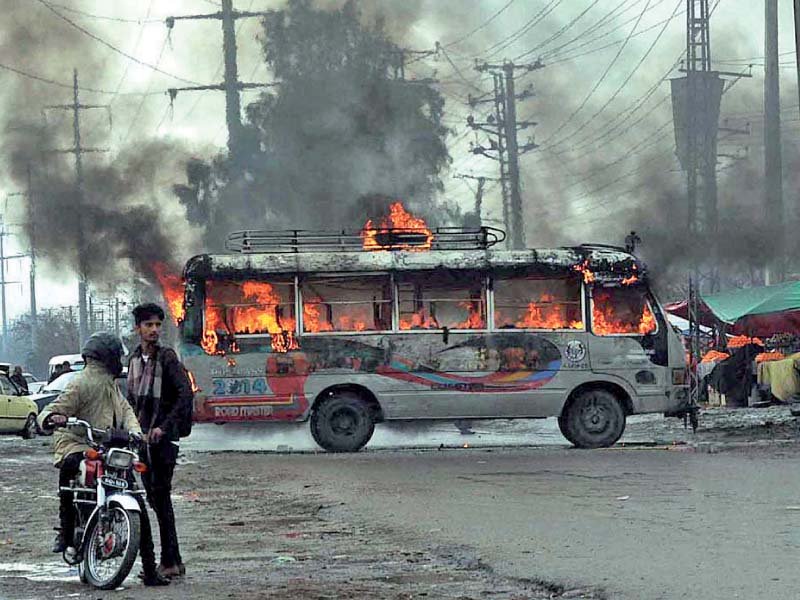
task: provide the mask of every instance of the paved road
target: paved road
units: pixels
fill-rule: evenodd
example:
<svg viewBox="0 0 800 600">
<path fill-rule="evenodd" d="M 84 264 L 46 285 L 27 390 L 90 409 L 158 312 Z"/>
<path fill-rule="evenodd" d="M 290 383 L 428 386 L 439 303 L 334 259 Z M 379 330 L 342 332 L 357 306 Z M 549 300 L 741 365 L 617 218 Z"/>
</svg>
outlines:
<svg viewBox="0 0 800 600">
<path fill-rule="evenodd" d="M 353 455 L 290 455 L 253 462 L 255 476 L 267 477 L 279 467 L 303 475 L 286 486 L 311 485 L 324 496 L 344 503 L 343 508 L 358 519 L 375 520 L 428 540 L 468 545 L 501 574 L 605 588 L 609 597 L 635 600 L 764 598 L 777 599 L 800 597 L 799 547 L 800 543 L 800 509 L 800 486 L 797 475 L 799 451 L 787 448 L 707 454 L 677 450 L 620 448 L 600 451 L 580 451 L 557 448 L 494 450 L 474 449 L 440 451 L 376 451 Z"/>
</svg>

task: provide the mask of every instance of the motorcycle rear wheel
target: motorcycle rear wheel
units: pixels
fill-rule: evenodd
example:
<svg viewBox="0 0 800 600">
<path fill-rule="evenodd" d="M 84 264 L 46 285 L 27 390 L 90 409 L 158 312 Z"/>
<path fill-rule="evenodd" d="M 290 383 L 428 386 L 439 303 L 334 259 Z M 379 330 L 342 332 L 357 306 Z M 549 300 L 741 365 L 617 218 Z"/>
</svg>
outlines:
<svg viewBox="0 0 800 600">
<path fill-rule="evenodd" d="M 102 533 L 100 520 L 95 520 L 92 526 L 85 550 L 83 566 L 85 571 L 86 581 L 95 588 L 105 590 L 115 589 L 122 584 L 130 572 L 135 562 L 140 546 L 141 525 L 140 516 L 137 512 L 129 512 L 116 505 L 108 510 L 113 523 L 123 525 L 123 530 L 126 535 L 125 546 L 121 551 L 115 551 L 111 558 L 105 559 L 101 556 L 102 550 Z M 113 559 L 114 565 L 109 564 Z M 118 528 L 114 527 L 115 533 Z"/>
</svg>

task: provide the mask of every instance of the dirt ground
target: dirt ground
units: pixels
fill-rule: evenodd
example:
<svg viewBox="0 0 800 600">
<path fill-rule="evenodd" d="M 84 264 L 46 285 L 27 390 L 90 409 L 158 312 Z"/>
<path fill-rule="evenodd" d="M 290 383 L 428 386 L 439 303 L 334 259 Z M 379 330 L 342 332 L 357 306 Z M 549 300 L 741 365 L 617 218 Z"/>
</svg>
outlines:
<svg viewBox="0 0 800 600">
<path fill-rule="evenodd" d="M 427 449 L 369 449 L 357 457 L 272 452 L 219 451 L 220 444 L 186 443 L 176 478 L 174 499 L 187 577 L 166 588 L 145 589 L 133 574 L 119 591 L 101 593 L 83 586 L 58 556 L 49 553 L 56 513 L 56 471 L 51 465 L 50 441 L 46 438 L 24 441 L 17 437 L 0 437 L 0 504 L 4 518 L 0 524 L 0 599 L 59 598 L 159 598 L 394 599 L 431 598 L 478 599 L 613 598 L 613 586 L 587 569 L 584 577 L 564 578 L 544 560 L 535 562 L 541 547 L 535 536 L 526 548 L 511 544 L 515 531 L 499 532 L 511 520 L 502 520 L 484 538 L 499 546 L 496 552 L 473 534 L 444 535 L 441 528 L 465 532 L 481 519 L 481 506 L 472 507 L 474 521 L 455 525 L 466 516 L 448 511 L 447 494 L 480 494 L 475 477 L 488 481 L 482 471 L 495 469 L 489 491 L 508 489 L 509 517 L 516 511 L 523 524 L 530 509 L 550 502 L 558 518 L 560 466 L 593 476 L 572 478 L 590 487 L 574 490 L 563 500 L 581 502 L 597 488 L 592 481 L 617 468 L 634 485 L 629 472 L 648 473 L 647 462 L 633 469 L 622 465 L 645 446 L 677 449 L 663 456 L 696 455 L 698 466 L 714 471 L 699 455 L 705 453 L 747 452 L 742 460 L 758 471 L 752 456 L 768 447 L 774 468 L 798 458 L 798 424 L 785 407 L 747 411 L 708 410 L 696 435 L 676 421 L 650 417 L 632 419 L 623 445 L 605 453 L 568 450 L 553 441 L 551 422 L 516 422 L 477 423 L 475 436 L 463 437 L 476 447 L 438 450 L 436 432 L 428 435 Z M 543 460 L 552 465 L 535 491 L 519 483 L 520 470 Z M 482 436 L 490 443 L 524 439 L 527 443 L 512 450 L 479 448 Z M 661 460 L 654 466 L 668 478 L 678 474 L 676 463 Z M 217 438 L 237 435 L 226 427 L 209 429 Z M 436 510 L 425 511 L 426 498 L 443 502 Z M 697 478 L 697 496 L 704 498 L 705 476 Z M 510 558 L 534 567 L 507 568 Z M 596 523 L 597 507 L 588 507 L 587 518 Z M 462 440 L 450 430 L 442 439 Z M 203 440 L 204 429 L 198 428 L 196 440 Z M 411 445 L 422 439 L 417 431 Z M 743 516 L 751 507 L 741 504 Z M 231 438 L 231 447 L 243 447 Z M 629 458 L 614 460 L 620 452 Z"/>
<path fill-rule="evenodd" d="M 419 541 L 378 523 L 366 524 L 343 520 L 310 483 L 288 468 L 270 465 L 271 481 L 250 474 L 252 462 L 281 463 L 280 454 L 195 453 L 178 468 L 174 497 L 183 554 L 188 572 L 186 578 L 166 588 L 145 589 L 133 575 L 127 579 L 123 589 L 109 593 L 91 590 L 78 582 L 76 574 L 49 551 L 56 511 L 56 470 L 51 466 L 49 442 L 41 438 L 29 441 L 7 438 L 0 442 L 0 496 L 5 518 L 0 525 L 0 599 L 55 598 L 158 598 L 233 599 L 256 598 L 295 599 L 382 598 L 403 599 L 418 598 L 497 599 L 596 598 L 600 596 L 588 591 L 565 590 L 539 582 L 499 577 L 467 548 Z M 275 491 L 275 480 L 294 490 L 291 494 Z"/>
</svg>

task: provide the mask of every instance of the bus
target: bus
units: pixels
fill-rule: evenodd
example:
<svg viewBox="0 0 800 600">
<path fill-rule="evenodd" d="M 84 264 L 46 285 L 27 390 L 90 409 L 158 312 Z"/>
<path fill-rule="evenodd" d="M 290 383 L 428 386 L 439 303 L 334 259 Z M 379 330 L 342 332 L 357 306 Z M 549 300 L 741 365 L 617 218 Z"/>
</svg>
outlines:
<svg viewBox="0 0 800 600">
<path fill-rule="evenodd" d="M 313 439 L 329 452 L 356 452 L 369 442 L 376 423 L 389 421 L 498 419 L 556 417 L 565 439 L 580 448 L 610 447 L 622 436 L 628 415 L 648 413 L 682 416 L 691 411 L 684 347 L 649 286 L 646 266 L 621 248 L 593 245 L 546 249 L 508 250 L 494 248 L 505 234 L 485 227 L 473 229 L 440 228 L 429 233 L 384 231 L 368 240 L 361 234 L 251 231 L 232 234 L 228 241 L 229 253 L 195 255 L 186 265 L 179 352 L 195 389 L 195 421 L 202 422 L 309 421 Z"/>
</svg>

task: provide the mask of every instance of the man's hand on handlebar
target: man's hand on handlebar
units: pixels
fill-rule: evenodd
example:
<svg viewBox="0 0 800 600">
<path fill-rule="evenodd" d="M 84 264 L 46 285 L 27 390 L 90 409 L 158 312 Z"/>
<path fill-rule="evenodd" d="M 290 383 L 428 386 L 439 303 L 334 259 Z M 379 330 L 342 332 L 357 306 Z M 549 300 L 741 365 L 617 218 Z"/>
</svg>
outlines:
<svg viewBox="0 0 800 600">
<path fill-rule="evenodd" d="M 66 425 L 68 417 L 62 414 L 56 413 L 52 413 L 46 417 L 43 424 L 45 428 L 53 429 L 58 427 L 62 427 Z"/>
</svg>

